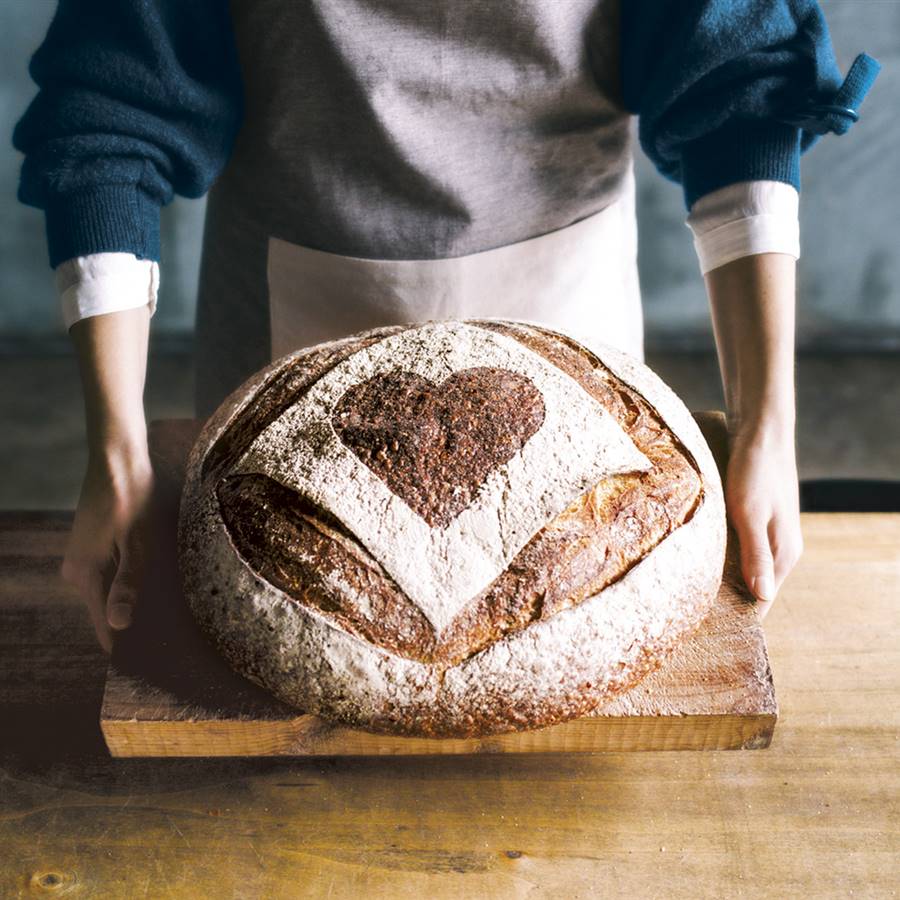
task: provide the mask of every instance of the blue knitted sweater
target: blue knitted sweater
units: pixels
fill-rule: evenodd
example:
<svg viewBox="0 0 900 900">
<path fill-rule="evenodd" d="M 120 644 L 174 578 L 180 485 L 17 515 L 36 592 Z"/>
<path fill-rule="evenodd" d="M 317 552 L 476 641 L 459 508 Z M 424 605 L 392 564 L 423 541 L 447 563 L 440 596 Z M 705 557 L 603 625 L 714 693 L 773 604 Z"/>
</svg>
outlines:
<svg viewBox="0 0 900 900">
<path fill-rule="evenodd" d="M 60 0 L 46 37 L 30 60 L 29 71 L 40 90 L 16 124 L 11 141 L 24 154 L 17 199 L 45 211 L 50 266 L 80 254 L 122 250 L 159 261 L 159 210 L 175 196 L 199 197 L 205 194 L 227 162 L 244 114 L 240 68 L 226 0 Z M 825 19 L 816 1 L 806 0 L 622 0 L 621 81 L 624 108 L 638 116 L 640 144 L 664 177 L 682 184 L 687 209 L 703 194 L 738 180 L 773 179 L 799 186 L 799 158 L 823 133 L 843 134 L 858 117 L 857 108 L 878 73 L 878 62 L 860 53 L 844 80 L 837 67 Z"/>
</svg>

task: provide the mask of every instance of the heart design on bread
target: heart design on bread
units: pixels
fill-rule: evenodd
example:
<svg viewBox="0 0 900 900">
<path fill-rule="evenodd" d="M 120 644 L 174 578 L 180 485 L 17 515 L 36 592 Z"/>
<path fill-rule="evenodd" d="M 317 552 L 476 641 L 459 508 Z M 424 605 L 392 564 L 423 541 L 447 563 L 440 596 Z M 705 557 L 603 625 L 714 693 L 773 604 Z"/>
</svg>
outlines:
<svg viewBox="0 0 900 900">
<path fill-rule="evenodd" d="M 331 422 L 341 441 L 397 495 L 431 526 L 445 526 L 470 505 L 488 475 L 513 457 L 541 426 L 546 415 L 543 398 L 531 380 L 521 374 L 495 367 L 474 367 L 454 372 L 438 384 L 415 373 L 401 370 L 379 374 L 347 390 L 335 407 Z"/>
</svg>

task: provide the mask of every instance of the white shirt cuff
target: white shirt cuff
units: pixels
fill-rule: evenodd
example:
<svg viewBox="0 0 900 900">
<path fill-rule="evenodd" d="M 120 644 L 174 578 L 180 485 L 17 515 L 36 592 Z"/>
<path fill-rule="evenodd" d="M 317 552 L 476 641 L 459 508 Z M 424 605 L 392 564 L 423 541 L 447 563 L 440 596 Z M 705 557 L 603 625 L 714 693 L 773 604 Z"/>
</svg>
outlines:
<svg viewBox="0 0 900 900">
<path fill-rule="evenodd" d="M 798 259 L 800 255 L 799 226 L 799 194 L 792 185 L 779 181 L 759 180 L 733 183 L 703 196 L 695 202 L 685 222 L 692 232 L 702 274 L 744 256 L 768 252 L 784 253 Z"/>
<path fill-rule="evenodd" d="M 159 282 L 159 267 L 157 261 L 137 258 L 134 253 L 118 252 L 100 252 L 72 258 L 61 263 L 55 269 L 56 286 L 60 297 L 62 317 L 67 331 L 75 322 L 90 316 L 148 306 L 151 319 L 156 310 Z"/>
</svg>

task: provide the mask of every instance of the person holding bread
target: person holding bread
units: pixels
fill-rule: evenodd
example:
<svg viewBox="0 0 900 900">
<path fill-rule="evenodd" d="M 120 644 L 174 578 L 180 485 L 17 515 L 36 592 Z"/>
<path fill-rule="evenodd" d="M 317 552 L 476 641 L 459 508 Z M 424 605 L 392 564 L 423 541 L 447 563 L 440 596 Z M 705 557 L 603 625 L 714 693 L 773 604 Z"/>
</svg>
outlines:
<svg viewBox="0 0 900 900">
<path fill-rule="evenodd" d="M 634 134 L 663 177 L 680 183 L 707 291 L 725 391 L 731 451 L 725 484 L 727 513 L 739 536 L 742 574 L 765 614 L 802 551 L 795 452 L 793 362 L 800 156 L 824 133 L 844 134 L 879 69 L 875 59 L 860 53 L 844 79 L 838 69 L 823 12 L 813 0 L 542 0 L 455 2 L 451 0 L 195 0 L 62 0 L 28 70 L 40 89 L 14 128 L 13 145 L 24 154 L 18 200 L 45 210 L 49 256 L 83 381 L 90 456 L 61 573 L 82 594 L 104 649 L 132 619 L 143 550 L 137 537 L 152 485 L 143 402 L 149 331 L 160 275 L 159 209 L 173 198 L 208 195 L 196 323 L 196 414 L 205 417 L 250 374 L 289 351 L 380 325 L 453 317 L 507 317 L 537 322 L 570 334 L 588 346 L 610 343 L 643 360 L 633 165 Z"/>
</svg>

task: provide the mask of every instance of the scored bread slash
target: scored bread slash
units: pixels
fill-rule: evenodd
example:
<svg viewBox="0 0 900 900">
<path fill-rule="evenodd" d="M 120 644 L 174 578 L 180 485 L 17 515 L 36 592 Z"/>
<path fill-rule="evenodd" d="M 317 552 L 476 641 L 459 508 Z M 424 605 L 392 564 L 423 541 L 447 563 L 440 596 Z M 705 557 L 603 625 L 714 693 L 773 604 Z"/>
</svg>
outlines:
<svg viewBox="0 0 900 900">
<path fill-rule="evenodd" d="M 646 470 L 652 467 L 610 414 L 568 375 L 509 337 L 459 322 L 419 326 L 367 347 L 337 365 L 283 415 L 261 432 L 232 470 L 235 474 L 262 472 L 328 510 L 346 526 L 414 602 L 438 632 L 447 627 L 471 599 L 493 581 L 534 534 L 595 483 L 614 474 Z M 336 409 L 348 391 L 378 375 L 405 372 L 440 386 L 455 375 L 487 366 L 526 378 L 543 400 L 544 421 L 512 457 L 487 473 L 471 503 L 443 526 L 432 526 L 346 445 L 331 423 Z"/>
<path fill-rule="evenodd" d="M 208 421 L 190 455 L 179 517 L 179 554 L 185 597 L 197 621 L 232 667 L 296 708 L 362 729 L 422 736 L 475 736 L 541 727 L 588 714 L 659 666 L 678 641 L 697 627 L 711 607 L 721 581 L 725 549 L 725 515 L 721 481 L 705 441 L 682 402 L 648 367 L 611 347 L 591 352 L 571 338 L 530 323 L 495 320 L 450 321 L 379 329 L 291 354 L 270 364 L 231 394 Z"/>
</svg>

